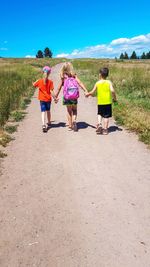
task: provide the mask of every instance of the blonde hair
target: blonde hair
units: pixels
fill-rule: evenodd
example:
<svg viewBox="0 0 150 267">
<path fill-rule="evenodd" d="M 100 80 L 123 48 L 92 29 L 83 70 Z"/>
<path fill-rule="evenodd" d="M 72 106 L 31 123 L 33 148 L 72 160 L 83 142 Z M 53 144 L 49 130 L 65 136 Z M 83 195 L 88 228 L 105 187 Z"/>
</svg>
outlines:
<svg viewBox="0 0 150 267">
<path fill-rule="evenodd" d="M 60 75 L 62 79 L 66 76 L 64 75 L 70 76 L 74 76 L 75 78 L 76 74 L 73 68 L 73 65 L 69 62 L 65 62 L 61 70 Z"/>
</svg>

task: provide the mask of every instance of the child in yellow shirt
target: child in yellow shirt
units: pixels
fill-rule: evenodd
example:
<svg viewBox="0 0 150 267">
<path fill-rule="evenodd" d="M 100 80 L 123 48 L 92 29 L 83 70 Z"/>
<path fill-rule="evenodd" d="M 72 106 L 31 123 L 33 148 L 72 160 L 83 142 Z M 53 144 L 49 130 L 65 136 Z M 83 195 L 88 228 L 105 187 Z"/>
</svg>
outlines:
<svg viewBox="0 0 150 267">
<path fill-rule="evenodd" d="M 114 89 L 110 80 L 107 80 L 108 75 L 109 73 L 109 69 L 107 68 L 103 68 L 101 69 L 100 70 L 100 77 L 99 81 L 97 81 L 92 90 L 86 94 L 87 97 L 91 95 L 95 92 L 97 92 L 97 96 L 98 114 L 98 122 L 96 130 L 97 135 L 98 134 L 102 134 L 107 135 L 108 133 L 109 118 L 112 117 L 112 99 L 113 97 L 113 101 L 117 101 L 116 98 L 116 94 Z M 103 129 L 102 126 L 102 122 L 103 124 Z"/>
</svg>

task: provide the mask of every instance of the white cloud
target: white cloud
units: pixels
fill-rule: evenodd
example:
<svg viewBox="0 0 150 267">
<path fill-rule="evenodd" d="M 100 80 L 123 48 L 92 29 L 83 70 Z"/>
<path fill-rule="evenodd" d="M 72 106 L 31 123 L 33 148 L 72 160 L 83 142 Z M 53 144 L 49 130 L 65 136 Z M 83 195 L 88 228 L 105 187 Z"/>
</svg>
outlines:
<svg viewBox="0 0 150 267">
<path fill-rule="evenodd" d="M 86 47 L 82 49 L 77 49 L 73 50 L 70 54 L 64 53 L 57 55 L 56 57 L 76 58 L 112 58 L 120 56 L 121 52 L 126 52 L 130 55 L 134 50 L 139 55 L 140 55 L 144 52 L 146 52 L 150 51 L 150 32 L 149 34 L 136 36 L 131 38 L 120 38 L 113 40 L 108 44 L 99 44 L 95 46 Z"/>
<path fill-rule="evenodd" d="M 121 45 L 127 43 L 129 43 L 129 39 L 127 38 L 120 38 L 115 40 L 114 40 L 109 44 L 112 45 Z"/>
<path fill-rule="evenodd" d="M 150 34 L 146 34 L 148 35 L 142 35 L 134 37 L 129 39 L 130 38 L 120 38 L 112 41 L 111 44 L 112 45 L 117 45 L 128 44 L 132 44 L 145 43 L 149 43 L 150 41 Z"/>
<path fill-rule="evenodd" d="M 78 55 L 79 51 L 78 49 L 75 49 L 71 54 L 74 56 Z"/>
<path fill-rule="evenodd" d="M 61 54 L 59 54 L 55 57 L 59 58 L 63 58 L 61 57 L 65 58 L 69 56 L 69 54 L 63 53 Z"/>
<path fill-rule="evenodd" d="M 35 55 L 26 55 L 25 58 L 35 58 Z"/>
<path fill-rule="evenodd" d="M 145 43 L 149 43 L 150 41 L 150 34 L 149 36 L 147 35 L 142 35 L 138 36 L 131 38 L 131 44 Z"/>
</svg>

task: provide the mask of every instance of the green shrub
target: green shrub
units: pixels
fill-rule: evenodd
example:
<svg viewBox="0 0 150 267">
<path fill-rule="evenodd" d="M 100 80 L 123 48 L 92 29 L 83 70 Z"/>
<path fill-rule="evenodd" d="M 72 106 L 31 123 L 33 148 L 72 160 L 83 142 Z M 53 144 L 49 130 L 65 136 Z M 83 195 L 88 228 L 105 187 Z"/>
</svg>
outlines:
<svg viewBox="0 0 150 267">
<path fill-rule="evenodd" d="M 5 127 L 5 131 L 9 133 L 10 134 L 11 134 L 17 131 L 17 126 L 19 125 L 8 125 Z"/>
</svg>

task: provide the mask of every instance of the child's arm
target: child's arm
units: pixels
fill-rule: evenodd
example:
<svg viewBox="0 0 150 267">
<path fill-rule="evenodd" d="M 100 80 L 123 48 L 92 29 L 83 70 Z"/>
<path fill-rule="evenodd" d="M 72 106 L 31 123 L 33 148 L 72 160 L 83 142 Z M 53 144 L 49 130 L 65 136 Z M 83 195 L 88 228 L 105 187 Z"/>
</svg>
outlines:
<svg viewBox="0 0 150 267">
<path fill-rule="evenodd" d="M 59 102 L 58 101 L 58 99 L 55 93 L 54 94 L 54 89 L 53 91 L 52 89 L 51 94 L 53 98 L 55 103 Z"/>
<path fill-rule="evenodd" d="M 76 79 L 79 85 L 85 93 L 85 94 L 88 93 L 88 92 L 84 84 L 79 80 L 77 76 L 76 75 Z"/>
<path fill-rule="evenodd" d="M 110 88 L 112 95 L 114 103 L 115 101 L 116 103 L 117 99 L 115 91 L 111 82 L 110 83 Z"/>
<path fill-rule="evenodd" d="M 60 92 L 63 85 L 63 80 L 61 78 L 61 82 L 60 82 L 55 96 L 56 96 L 57 99 Z"/>
<path fill-rule="evenodd" d="M 87 93 L 86 94 L 87 97 L 93 95 L 94 93 L 97 89 L 97 88 L 96 84 L 95 84 L 92 90 Z"/>
<path fill-rule="evenodd" d="M 38 87 L 38 81 L 40 80 L 36 80 L 36 81 L 31 84 L 35 87 Z"/>
</svg>

